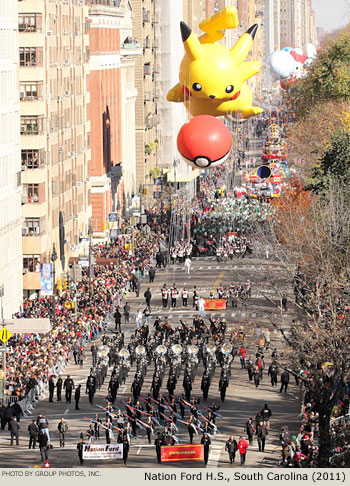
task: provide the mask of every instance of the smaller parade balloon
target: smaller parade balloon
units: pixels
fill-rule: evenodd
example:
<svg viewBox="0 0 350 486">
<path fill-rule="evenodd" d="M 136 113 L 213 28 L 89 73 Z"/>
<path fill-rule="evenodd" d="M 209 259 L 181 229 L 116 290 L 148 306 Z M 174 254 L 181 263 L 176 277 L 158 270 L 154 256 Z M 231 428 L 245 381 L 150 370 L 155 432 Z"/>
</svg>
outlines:
<svg viewBox="0 0 350 486">
<path fill-rule="evenodd" d="M 222 121 L 215 117 L 208 115 L 199 115 L 191 119 L 180 128 L 177 139 L 177 145 L 179 152 L 185 161 L 194 168 L 206 169 L 215 167 L 221 164 L 228 158 L 232 144 L 232 137 L 230 131 Z"/>
<path fill-rule="evenodd" d="M 270 68 L 270 72 L 273 78 L 277 80 L 285 80 L 289 78 L 293 73 L 296 67 L 296 63 L 292 55 L 288 51 L 284 50 L 280 50 L 272 53 L 269 57 L 268 61 Z"/>
<path fill-rule="evenodd" d="M 262 179 L 268 179 L 271 175 L 271 170 L 269 166 L 263 165 L 257 169 L 257 175 Z"/>
</svg>

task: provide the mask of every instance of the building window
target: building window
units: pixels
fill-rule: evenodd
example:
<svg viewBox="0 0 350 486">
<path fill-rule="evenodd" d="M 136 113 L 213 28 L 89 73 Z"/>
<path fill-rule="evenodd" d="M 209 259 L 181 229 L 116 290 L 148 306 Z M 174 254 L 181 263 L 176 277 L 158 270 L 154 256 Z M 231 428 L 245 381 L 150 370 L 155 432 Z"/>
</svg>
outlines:
<svg viewBox="0 0 350 486">
<path fill-rule="evenodd" d="M 20 56 L 20 66 L 33 67 L 38 66 L 42 66 L 43 60 L 43 52 L 42 48 L 30 47 L 21 47 L 19 48 Z"/>
<path fill-rule="evenodd" d="M 143 23 L 150 22 L 150 11 L 146 10 L 148 9 L 143 8 Z"/>
<path fill-rule="evenodd" d="M 22 201 L 23 204 L 30 203 L 38 203 L 39 201 L 39 184 L 23 184 Z"/>
<path fill-rule="evenodd" d="M 19 32 L 42 32 L 42 15 L 40 14 L 19 14 Z"/>
<path fill-rule="evenodd" d="M 26 169 L 37 169 L 41 167 L 44 162 L 45 157 L 45 153 L 44 151 L 34 150 L 21 150 L 22 169 L 28 168 Z"/>
<path fill-rule="evenodd" d="M 23 255 L 23 273 L 32 272 L 40 272 L 40 255 Z"/>
<path fill-rule="evenodd" d="M 23 101 L 30 100 L 28 101 L 34 100 L 38 100 L 42 99 L 43 91 L 43 83 L 35 82 L 21 82 L 20 85 L 20 100 Z"/>
<path fill-rule="evenodd" d="M 43 117 L 35 116 L 21 116 L 21 135 L 37 135 L 42 133 L 43 129 Z"/>
<path fill-rule="evenodd" d="M 21 186 L 21 172 L 17 172 L 16 175 L 16 186 L 17 188 Z"/>
<path fill-rule="evenodd" d="M 39 236 L 40 234 L 40 218 L 26 218 L 23 224 L 22 231 L 22 236 Z"/>
</svg>

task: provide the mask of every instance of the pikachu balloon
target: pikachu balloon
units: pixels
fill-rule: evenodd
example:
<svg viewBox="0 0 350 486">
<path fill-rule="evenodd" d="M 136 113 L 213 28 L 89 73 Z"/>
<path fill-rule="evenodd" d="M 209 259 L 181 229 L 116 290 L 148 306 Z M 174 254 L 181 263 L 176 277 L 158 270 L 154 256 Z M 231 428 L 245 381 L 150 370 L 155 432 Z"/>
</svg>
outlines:
<svg viewBox="0 0 350 486">
<path fill-rule="evenodd" d="M 205 33 L 198 38 L 184 21 L 180 24 L 185 53 L 181 63 L 179 76 L 180 82 L 167 93 L 167 100 L 173 102 L 183 102 L 190 113 L 194 116 L 206 114 L 218 117 L 238 112 L 245 118 L 261 113 L 263 109 L 253 105 L 253 95 L 246 81 L 260 71 L 261 63 L 257 61 L 244 62 L 252 46 L 258 26 L 255 24 L 244 33 L 231 50 L 216 42 L 224 37 L 225 33 L 220 29 L 236 28 L 239 24 L 236 7 L 227 7 L 211 17 L 201 22 L 199 26 Z"/>
</svg>

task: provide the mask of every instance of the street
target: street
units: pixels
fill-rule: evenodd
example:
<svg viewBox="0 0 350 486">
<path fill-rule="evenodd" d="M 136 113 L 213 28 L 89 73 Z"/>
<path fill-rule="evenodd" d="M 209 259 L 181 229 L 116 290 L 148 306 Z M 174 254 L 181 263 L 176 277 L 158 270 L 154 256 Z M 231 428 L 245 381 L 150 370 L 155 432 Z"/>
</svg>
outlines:
<svg viewBox="0 0 350 486">
<path fill-rule="evenodd" d="M 143 310 L 145 306 L 143 294 L 149 286 L 152 294 L 151 306 L 152 310 L 150 332 L 153 333 L 153 323 L 156 316 L 168 317 L 173 327 L 179 324 L 180 319 L 190 322 L 197 313 L 192 307 L 192 291 L 194 285 L 205 299 L 214 287 L 229 285 L 232 280 L 238 284 L 250 279 L 252 286 L 252 296 L 245 307 L 239 303 L 239 308 L 232 308 L 230 302 L 226 310 L 215 315 L 226 318 L 228 335 L 233 326 L 238 327 L 242 325 L 246 334 L 245 343 L 248 356 L 256 354 L 255 333 L 256 324 L 271 331 L 271 349 L 281 347 L 280 339 L 271 322 L 279 311 L 272 302 L 280 304 L 278 295 L 268 283 L 277 276 L 281 284 L 280 289 L 288 293 L 288 297 L 292 299 L 292 292 L 282 266 L 275 259 L 267 260 L 254 254 L 248 257 L 220 263 L 213 257 L 194 258 L 189 276 L 183 264 L 170 265 L 165 269 L 157 269 L 154 283 L 148 285 L 148 278 L 143 279 L 139 299 L 133 292 L 127 300 L 131 306 L 131 323 L 122 325 L 126 345 L 135 327 L 134 315 L 137 309 Z M 210 388 L 208 402 L 204 402 L 200 388 L 203 366 L 199 365 L 191 396 L 201 399 L 199 409 L 204 413 L 212 400 L 221 407 L 219 412 L 224 417 L 217 419 L 218 432 L 211 444 L 208 467 L 231 467 L 224 447 L 229 435 L 233 434 L 237 440 L 240 434 L 244 435 L 243 427 L 249 417 L 255 418 L 256 413 L 267 403 L 272 411 L 271 428 L 264 453 L 258 452 L 256 438 L 247 455 L 247 466 L 276 467 L 280 456 L 279 432 L 284 424 L 292 430 L 296 429 L 300 410 L 298 389 L 292 381 L 287 394 L 279 394 L 279 386 L 272 388 L 266 372 L 271 360 L 268 351 L 265 355 L 266 367 L 261 385 L 256 389 L 253 383 L 249 383 L 247 371 L 241 370 L 238 356 L 233 361 L 231 378 L 225 402 L 221 403 L 218 387 L 220 369 L 218 365 Z M 94 406 L 90 406 L 84 389 L 91 363 L 90 343 L 86 348 L 86 358 L 82 369 L 71 362 L 66 372 L 73 378 L 75 385 L 82 383 L 82 396 L 79 412 L 74 409 L 74 400 L 68 405 L 63 402 L 48 403 L 48 397 L 41 400 L 31 416 L 21 419 L 20 447 L 10 446 L 10 439 L 8 430 L 0 432 L 0 460 L 4 467 L 27 467 L 32 464 L 40 464 L 40 450 L 28 450 L 28 435 L 27 428 L 31 418 L 36 418 L 38 413 L 43 412 L 50 422 L 50 433 L 54 449 L 48 452 L 50 464 L 54 467 L 80 467 L 76 447 L 80 433 L 87 430 L 89 423 L 84 417 L 92 419 L 97 412 L 104 419 L 105 413 L 95 405 L 105 406 L 110 372 L 103 386 L 95 395 Z M 156 459 L 154 444 L 148 445 L 146 434 L 139 429 L 138 439 L 132 439 L 127 466 L 132 467 L 156 467 Z M 189 307 L 184 308 L 179 297 L 176 309 L 162 309 L 160 289 L 165 282 L 168 287 L 175 282 L 181 296 L 181 289 L 185 287 L 189 290 Z M 131 394 L 130 389 L 135 369 L 135 363 L 129 372 L 126 384 L 120 386 L 115 405 L 124 410 L 122 400 L 126 401 Z M 61 417 L 65 418 L 69 428 L 64 450 L 59 448 L 57 425 Z M 123 467 L 122 461 L 85 461 L 84 467 Z M 154 367 L 150 364 L 140 396 L 145 398 L 149 392 Z M 177 434 L 182 444 L 188 442 L 187 426 L 180 424 L 182 430 Z M 183 369 L 175 391 L 177 399 L 182 391 Z M 167 369 L 161 391 L 167 397 L 166 383 Z M 287 323 L 293 317 L 289 310 L 285 315 Z M 197 467 L 198 463 L 179 463 L 189 467 Z M 194 443 L 199 443 L 202 435 L 194 435 Z M 171 463 L 157 465 L 161 468 L 171 467 Z M 110 322 L 109 332 L 114 331 L 114 322 Z M 100 443 L 104 443 L 104 432 L 102 428 Z M 213 311 L 207 311 L 205 322 L 208 326 L 208 315 Z M 269 296 L 270 302 L 263 297 L 262 293 Z M 236 466 L 240 463 L 237 452 Z"/>
</svg>

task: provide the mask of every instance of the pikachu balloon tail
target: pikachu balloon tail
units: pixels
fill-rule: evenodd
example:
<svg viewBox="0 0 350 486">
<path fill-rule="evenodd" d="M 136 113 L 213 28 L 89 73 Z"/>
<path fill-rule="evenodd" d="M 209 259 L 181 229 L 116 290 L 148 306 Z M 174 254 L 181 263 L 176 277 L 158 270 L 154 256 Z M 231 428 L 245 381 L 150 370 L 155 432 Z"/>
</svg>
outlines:
<svg viewBox="0 0 350 486">
<path fill-rule="evenodd" d="M 263 109 L 253 105 L 253 95 L 246 81 L 260 71 L 261 63 L 257 61 L 245 61 L 253 43 L 258 26 L 255 24 L 244 33 L 231 50 L 216 42 L 224 37 L 225 33 L 223 29 L 236 28 L 239 23 L 236 7 L 228 7 L 200 23 L 200 28 L 204 33 L 198 39 L 188 25 L 182 21 L 180 25 L 185 54 L 180 67 L 180 82 L 169 90 L 167 97 L 168 101 L 175 102 L 183 102 L 190 113 L 194 116 L 205 114 L 216 116 L 223 116 L 238 112 L 245 118 L 261 113 Z"/>
</svg>

